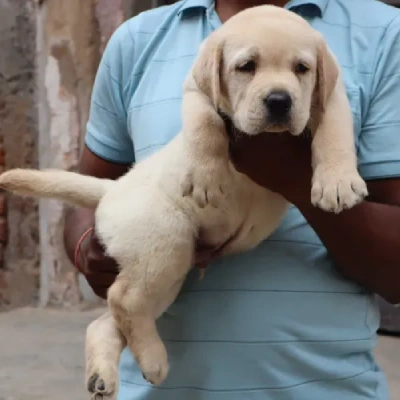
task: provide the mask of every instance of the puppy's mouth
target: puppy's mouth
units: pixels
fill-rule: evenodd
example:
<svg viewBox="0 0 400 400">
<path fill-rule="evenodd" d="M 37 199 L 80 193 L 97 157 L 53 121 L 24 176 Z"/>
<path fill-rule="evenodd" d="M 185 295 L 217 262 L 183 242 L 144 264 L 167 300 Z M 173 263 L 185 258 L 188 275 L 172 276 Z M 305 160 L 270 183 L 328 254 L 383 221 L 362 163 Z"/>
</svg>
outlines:
<svg viewBox="0 0 400 400">
<path fill-rule="evenodd" d="M 231 117 L 229 117 L 225 112 L 219 111 L 218 113 L 223 120 L 225 125 L 226 132 L 230 147 L 239 141 L 239 140 L 243 135 L 247 135 L 254 136 L 260 133 L 288 133 L 295 136 L 310 136 L 311 132 L 309 124 L 306 125 L 302 131 L 298 132 L 293 129 L 290 123 L 270 123 L 262 130 L 256 133 L 255 132 L 251 133 L 245 132 L 236 127 Z"/>
<path fill-rule="evenodd" d="M 231 117 L 225 113 L 221 111 L 218 112 L 225 124 L 226 133 L 230 143 L 235 143 L 241 136 L 245 135 L 254 136 L 260 133 L 277 133 L 288 132 L 293 134 L 290 121 L 276 121 L 268 122 L 262 127 L 256 131 L 248 132 L 242 130 L 237 127 Z"/>
<path fill-rule="evenodd" d="M 292 132 L 292 117 L 290 112 L 285 112 L 284 114 L 280 113 L 267 113 L 265 121 L 266 123 L 263 132 L 275 133 L 288 132 Z"/>
<path fill-rule="evenodd" d="M 268 122 L 266 126 L 263 131 L 263 132 L 272 133 L 291 132 L 291 125 L 290 121 L 284 120 L 286 121 L 276 121 Z"/>
</svg>

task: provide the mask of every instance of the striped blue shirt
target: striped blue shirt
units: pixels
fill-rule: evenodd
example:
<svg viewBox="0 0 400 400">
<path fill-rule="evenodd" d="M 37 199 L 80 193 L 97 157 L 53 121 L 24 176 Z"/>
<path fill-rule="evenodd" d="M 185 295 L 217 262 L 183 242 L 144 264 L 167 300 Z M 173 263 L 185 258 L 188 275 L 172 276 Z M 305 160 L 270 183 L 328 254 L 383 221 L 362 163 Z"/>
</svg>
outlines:
<svg viewBox="0 0 400 400">
<path fill-rule="evenodd" d="M 389 400 L 386 381 L 373 356 L 379 319 L 378 308 L 371 293 L 340 275 L 322 243 L 297 209 L 292 207 L 277 232 L 254 251 L 224 259 L 209 268 L 203 281 L 198 281 L 196 272 L 190 275 L 178 299 L 157 323 L 168 350 L 171 368 L 168 378 L 160 387 L 154 388 L 145 382 L 128 350 L 123 351 L 120 369 L 121 384 L 119 400 L 352 400 L 372 399 Z M 183 80 L 193 62 L 200 43 L 221 24 L 212 0 L 188 0 L 142 13 L 123 24 L 112 37 L 105 51 L 96 79 L 86 137 L 86 145 L 102 158 L 120 163 L 131 163 L 142 160 L 157 151 L 179 132 L 181 125 L 180 112 Z M 342 66 L 348 95 L 354 115 L 354 130 L 360 170 L 365 179 L 400 177 L 400 11 L 374 0 L 291 0 L 286 7 L 307 19 L 311 25 L 322 33 Z"/>
</svg>

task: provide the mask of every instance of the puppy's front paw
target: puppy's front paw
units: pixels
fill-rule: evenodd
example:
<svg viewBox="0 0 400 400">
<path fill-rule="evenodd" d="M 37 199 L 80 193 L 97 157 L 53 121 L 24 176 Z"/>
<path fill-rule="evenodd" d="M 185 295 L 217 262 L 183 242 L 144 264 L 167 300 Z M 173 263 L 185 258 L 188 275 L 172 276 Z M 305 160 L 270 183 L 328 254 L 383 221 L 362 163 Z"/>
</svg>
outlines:
<svg viewBox="0 0 400 400">
<path fill-rule="evenodd" d="M 368 194 L 366 183 L 361 177 L 356 170 L 350 169 L 326 168 L 322 171 L 316 169 L 314 174 L 311 195 L 311 200 L 312 204 L 326 211 L 337 213 L 350 208 L 361 202 Z"/>
<path fill-rule="evenodd" d="M 229 191 L 231 176 L 231 172 L 226 164 L 221 162 L 212 166 L 202 166 L 187 172 L 184 176 L 181 187 L 183 197 L 191 196 L 199 207 L 203 208 L 209 205 L 217 209 L 222 199 L 226 197 Z"/>
</svg>

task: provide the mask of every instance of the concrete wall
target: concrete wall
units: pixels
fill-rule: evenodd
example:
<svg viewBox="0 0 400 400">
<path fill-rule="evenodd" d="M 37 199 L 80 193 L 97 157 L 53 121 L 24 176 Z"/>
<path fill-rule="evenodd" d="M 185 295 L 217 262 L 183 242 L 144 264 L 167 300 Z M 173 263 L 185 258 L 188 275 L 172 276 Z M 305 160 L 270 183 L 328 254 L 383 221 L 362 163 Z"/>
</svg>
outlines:
<svg viewBox="0 0 400 400">
<path fill-rule="evenodd" d="M 0 0 L 0 46 L 1 50 L 0 65 L 0 138 L 3 143 L 5 155 L 4 161 L 5 168 L 22 167 L 34 167 L 38 166 L 37 147 L 38 130 L 37 125 L 37 116 L 35 104 L 36 93 L 35 78 L 35 40 L 36 34 L 35 5 L 33 0 Z M 36 300 L 39 268 L 38 227 L 38 220 L 37 203 L 32 200 L 8 196 L 8 224 L 7 237 L 8 245 L 4 254 L 5 259 L 0 270 L 0 309 L 27 304 Z M 0 194 L 3 205 L 5 194 Z"/>
</svg>

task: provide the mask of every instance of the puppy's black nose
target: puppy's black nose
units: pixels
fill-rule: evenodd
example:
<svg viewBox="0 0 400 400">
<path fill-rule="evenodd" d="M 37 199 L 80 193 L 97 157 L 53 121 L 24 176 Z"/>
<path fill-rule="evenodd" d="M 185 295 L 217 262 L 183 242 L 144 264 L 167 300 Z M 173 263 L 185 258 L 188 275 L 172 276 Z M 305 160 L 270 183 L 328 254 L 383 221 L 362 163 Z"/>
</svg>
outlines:
<svg viewBox="0 0 400 400">
<path fill-rule="evenodd" d="M 272 116 L 279 117 L 285 117 L 288 112 L 292 106 L 292 99 L 289 93 L 284 91 L 274 91 L 269 94 L 264 100 L 264 102 L 269 112 Z"/>
</svg>

